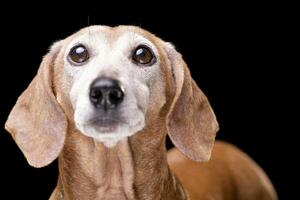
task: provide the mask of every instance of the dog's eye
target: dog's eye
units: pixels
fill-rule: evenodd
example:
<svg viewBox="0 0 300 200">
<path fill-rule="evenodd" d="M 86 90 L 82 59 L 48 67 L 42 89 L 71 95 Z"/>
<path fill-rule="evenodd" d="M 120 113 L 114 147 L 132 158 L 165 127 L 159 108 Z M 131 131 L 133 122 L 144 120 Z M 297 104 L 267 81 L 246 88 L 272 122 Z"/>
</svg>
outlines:
<svg viewBox="0 0 300 200">
<path fill-rule="evenodd" d="M 77 45 L 72 48 L 71 49 L 69 53 L 69 57 L 71 60 L 72 61 L 78 64 L 84 63 L 85 62 L 89 59 L 89 55 L 87 50 L 86 47 L 80 44 L 78 45 Z"/>
<path fill-rule="evenodd" d="M 148 47 L 144 45 L 139 45 L 133 52 L 133 53 L 132 57 L 133 61 L 139 64 L 146 65 L 150 65 L 155 63 L 156 59 L 151 49 Z"/>
</svg>

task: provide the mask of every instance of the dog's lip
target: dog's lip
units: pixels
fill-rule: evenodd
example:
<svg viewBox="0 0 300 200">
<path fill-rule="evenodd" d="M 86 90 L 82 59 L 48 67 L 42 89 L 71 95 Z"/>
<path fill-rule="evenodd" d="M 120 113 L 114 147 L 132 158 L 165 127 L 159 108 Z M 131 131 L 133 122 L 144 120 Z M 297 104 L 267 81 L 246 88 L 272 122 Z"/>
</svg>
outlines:
<svg viewBox="0 0 300 200">
<path fill-rule="evenodd" d="M 124 124 L 124 121 L 123 121 L 118 118 L 98 116 L 99 117 L 95 117 L 89 120 L 87 124 L 86 122 L 86 125 L 93 126 L 102 133 L 108 133 L 113 132 L 122 124 Z"/>
<path fill-rule="evenodd" d="M 104 127 L 113 125 L 118 124 L 120 124 L 124 122 L 119 119 L 110 117 L 96 117 L 88 121 L 88 124 L 98 125 L 100 126 L 104 126 Z"/>
<path fill-rule="evenodd" d="M 97 126 L 96 129 L 97 131 L 98 129 L 99 133 L 105 134 L 106 133 L 111 133 L 116 131 L 118 127 L 118 125 L 115 125 L 111 126 Z"/>
</svg>

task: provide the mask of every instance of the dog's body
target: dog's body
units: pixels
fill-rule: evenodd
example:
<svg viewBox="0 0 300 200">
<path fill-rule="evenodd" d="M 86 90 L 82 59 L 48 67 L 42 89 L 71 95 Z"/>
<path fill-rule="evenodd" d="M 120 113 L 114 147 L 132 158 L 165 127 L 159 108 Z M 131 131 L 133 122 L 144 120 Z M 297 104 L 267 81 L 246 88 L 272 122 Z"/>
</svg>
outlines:
<svg viewBox="0 0 300 200">
<path fill-rule="evenodd" d="M 202 163 L 197 163 L 188 159 L 175 149 L 171 150 L 168 154 L 168 162 L 172 171 L 180 180 L 185 188 L 186 188 L 191 199 L 215 199 L 230 200 L 235 199 L 250 200 L 254 199 L 261 200 L 277 199 L 276 194 L 272 185 L 264 172 L 252 159 L 235 147 L 227 143 L 216 141 L 211 158 L 208 162 Z"/>
<path fill-rule="evenodd" d="M 21 95 L 11 113 L 6 124 L 6 129 L 10 132 L 32 166 L 43 167 L 59 157 L 59 176 L 57 186 L 50 198 L 51 200 L 66 199 L 173 199 L 243 199 L 272 200 L 277 198 L 272 185 L 263 171 L 249 158 L 239 150 L 229 144 L 217 142 L 213 151 L 212 149 L 218 126 L 215 116 L 206 97 L 191 78 L 189 71 L 181 56 L 172 45 L 137 27 L 123 26 L 115 27 L 93 26 L 82 30 L 64 40 L 55 43 L 44 59 L 37 75 L 25 92 Z M 167 152 L 165 146 L 165 138 L 167 133 L 177 148 Z M 195 161 L 207 161 L 212 153 L 211 161 L 200 163 Z"/>
</svg>

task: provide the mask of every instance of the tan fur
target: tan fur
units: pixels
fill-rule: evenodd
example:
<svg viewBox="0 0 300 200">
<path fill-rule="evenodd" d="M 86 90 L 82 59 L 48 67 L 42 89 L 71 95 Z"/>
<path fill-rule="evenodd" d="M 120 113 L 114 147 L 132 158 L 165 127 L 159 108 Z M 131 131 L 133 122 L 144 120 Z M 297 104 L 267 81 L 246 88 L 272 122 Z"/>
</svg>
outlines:
<svg viewBox="0 0 300 200">
<path fill-rule="evenodd" d="M 192 79 L 189 71 L 181 56 L 171 45 L 164 42 L 150 33 L 136 27 L 119 26 L 114 28 L 106 27 L 101 31 L 109 33 L 108 41 L 113 41 L 123 33 L 129 31 L 138 33 L 145 37 L 156 46 L 160 57 L 161 72 L 164 78 L 164 94 L 166 101 L 162 108 L 158 110 L 153 102 L 147 110 L 145 127 L 137 133 L 120 141 L 114 148 L 107 148 L 101 143 L 82 134 L 76 127 L 73 119 L 74 111 L 71 105 L 68 93 L 72 81 L 69 77 L 63 76 L 63 58 L 66 46 L 71 39 L 89 31 L 89 28 L 83 29 L 66 39 L 55 44 L 51 51 L 44 59 L 37 75 L 28 88 L 21 96 L 12 111 L 6 124 L 6 128 L 12 135 L 31 165 L 37 167 L 45 166 L 59 155 L 59 176 L 57 186 L 49 199 L 54 200 L 126 199 L 136 199 L 151 200 L 164 199 L 168 200 L 185 199 L 240 199 L 273 200 L 277 199 L 276 194 L 270 182 L 264 172 L 246 155 L 236 148 L 226 143 L 216 143 L 210 161 L 204 163 L 194 162 L 208 160 L 211 154 L 218 125 L 208 100 Z M 165 139 L 167 132 L 177 148 L 167 152 L 165 145 Z M 155 88 L 150 88 L 150 93 L 155 96 L 160 95 L 156 93 Z M 164 98 L 153 98 L 153 101 L 158 103 Z"/>
<path fill-rule="evenodd" d="M 191 199 L 216 199 L 229 200 L 233 199 L 252 200 L 260 200 L 277 199 L 276 194 L 273 187 L 265 173 L 262 170 L 252 159 L 235 147 L 227 143 L 218 141 L 214 146 L 214 147 L 210 161 L 200 164 L 188 159 L 177 150 L 175 149 L 170 150 L 168 154 L 168 162 L 172 171 L 176 174 L 181 181 L 183 185 L 189 192 Z"/>
</svg>

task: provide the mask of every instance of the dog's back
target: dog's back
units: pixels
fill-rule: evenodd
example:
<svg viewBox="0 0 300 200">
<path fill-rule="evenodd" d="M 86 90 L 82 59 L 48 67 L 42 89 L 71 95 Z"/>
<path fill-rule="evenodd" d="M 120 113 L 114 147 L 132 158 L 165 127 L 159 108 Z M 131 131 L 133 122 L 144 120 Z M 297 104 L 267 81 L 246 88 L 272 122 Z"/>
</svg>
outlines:
<svg viewBox="0 0 300 200">
<path fill-rule="evenodd" d="M 169 151 L 168 156 L 168 162 L 172 171 L 174 172 L 189 193 L 191 199 L 216 199 L 220 199 L 224 200 L 228 199 L 259 200 L 274 200 L 278 199 L 273 186 L 265 173 L 252 159 L 240 150 L 232 145 L 225 142 L 218 141 L 215 145 L 213 151 L 210 161 L 202 163 L 198 163 L 190 160 L 184 156 L 175 148 Z"/>
</svg>

